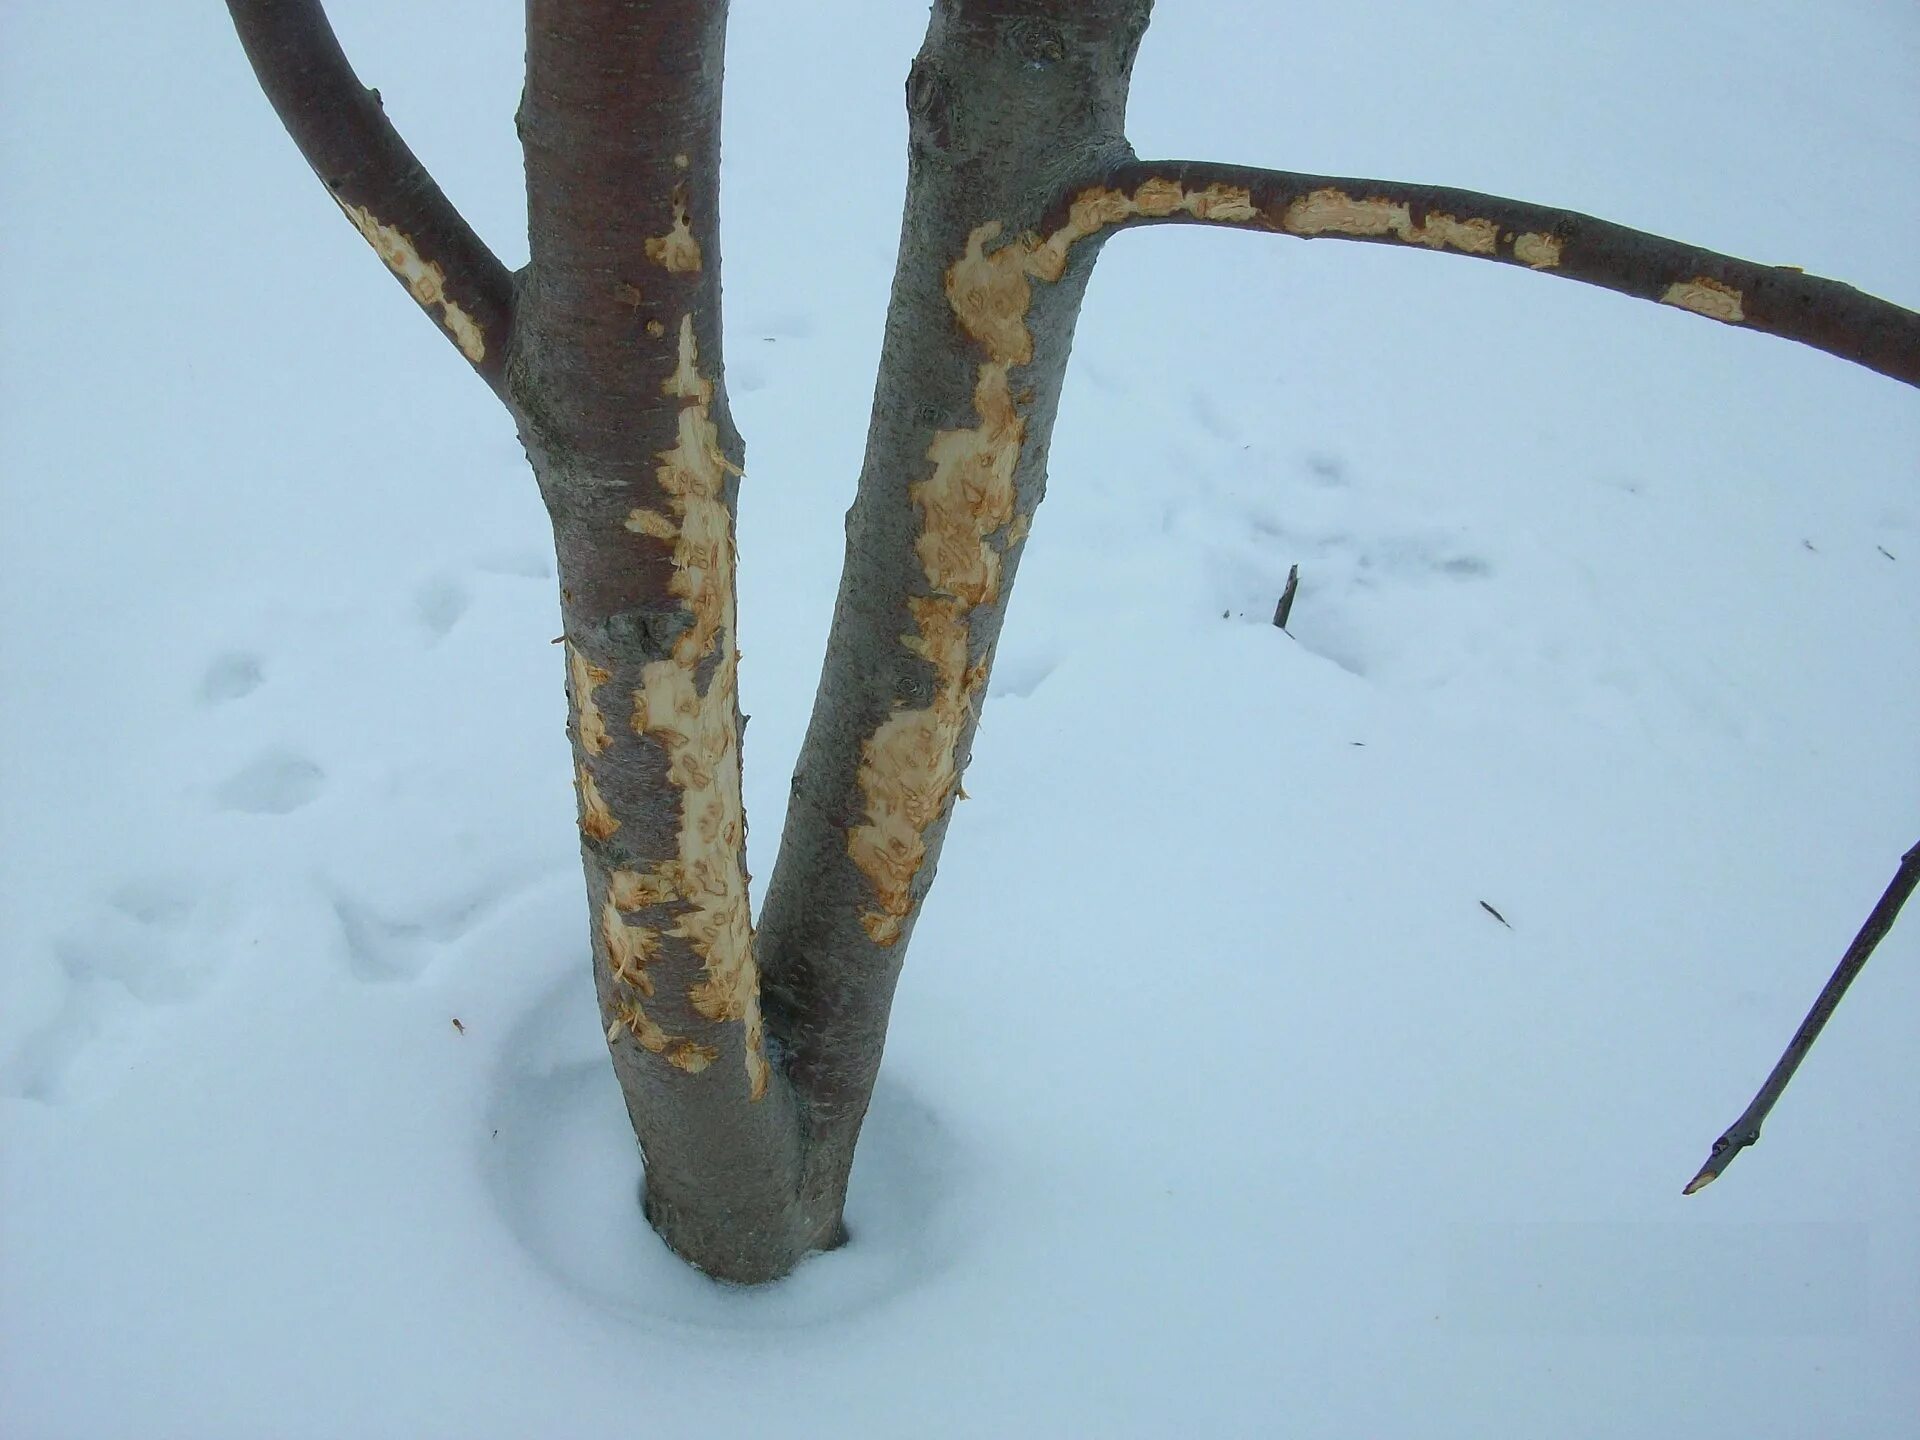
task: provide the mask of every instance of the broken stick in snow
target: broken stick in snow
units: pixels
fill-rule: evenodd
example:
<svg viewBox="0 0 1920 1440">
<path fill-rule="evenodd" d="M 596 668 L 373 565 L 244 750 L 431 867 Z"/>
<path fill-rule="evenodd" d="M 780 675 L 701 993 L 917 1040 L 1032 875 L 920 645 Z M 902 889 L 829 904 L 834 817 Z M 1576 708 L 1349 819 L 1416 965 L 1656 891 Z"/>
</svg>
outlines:
<svg viewBox="0 0 1920 1440">
<path fill-rule="evenodd" d="M 1297 590 L 1299 577 L 1299 568 L 1296 564 L 1290 567 L 1289 574 L 1275 611 L 1273 621 L 1274 626 L 1285 630 Z"/>
</svg>

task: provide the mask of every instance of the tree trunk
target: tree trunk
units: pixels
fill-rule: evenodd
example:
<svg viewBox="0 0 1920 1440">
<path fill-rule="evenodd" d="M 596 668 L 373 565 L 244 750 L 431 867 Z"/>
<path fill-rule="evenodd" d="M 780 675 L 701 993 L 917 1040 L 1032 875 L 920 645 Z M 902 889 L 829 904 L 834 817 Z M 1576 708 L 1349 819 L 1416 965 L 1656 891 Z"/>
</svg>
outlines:
<svg viewBox="0 0 1920 1440">
<path fill-rule="evenodd" d="M 822 676 L 762 920 L 760 943 L 768 1024 L 803 1103 L 808 1205 L 837 1214 L 882 1051 L 893 989 L 960 787 L 1021 545 L 1044 489 L 1046 453 L 1095 245 L 1053 248 L 1034 235 L 1055 198 L 1132 156 L 1123 132 L 1130 67 L 1149 12 L 1143 0 L 941 0 L 907 83 L 911 146 L 906 208 L 864 465 L 848 523 L 846 560 Z"/>
<path fill-rule="evenodd" d="M 528 72 L 520 119 L 528 177 L 531 260 L 522 278 L 507 384 L 554 527 L 563 614 L 573 748 L 597 990 L 613 1061 L 646 1162 L 645 1211 L 670 1246 L 719 1278 L 752 1283 L 784 1272 L 812 1245 L 816 1228 L 797 1212 L 801 1145 L 793 1095 L 769 1065 L 751 937 L 741 798 L 733 523 L 741 453 L 722 383 L 717 187 L 724 3 L 625 4 L 617 0 L 532 0 L 528 12 Z"/>
<path fill-rule="evenodd" d="M 907 206 L 865 467 L 848 526 L 848 558 L 826 664 L 757 948 L 748 914 L 736 677 L 733 516 L 741 460 L 722 384 L 717 188 L 724 4 L 645 6 L 532 0 L 522 120 L 532 244 L 515 311 L 506 385 L 556 531 L 581 832 L 602 1020 L 646 1166 L 645 1211 L 670 1246 L 711 1275 L 746 1283 L 778 1277 L 811 1250 L 838 1244 L 851 1157 L 877 1071 L 895 981 L 958 791 L 1019 549 L 1044 486 L 1044 460 L 1078 310 L 1097 244 L 1035 233 L 1055 198 L 1132 158 L 1123 136 L 1127 76 L 1148 13 L 1144 0 L 943 0 L 908 84 L 913 142 Z"/>
</svg>

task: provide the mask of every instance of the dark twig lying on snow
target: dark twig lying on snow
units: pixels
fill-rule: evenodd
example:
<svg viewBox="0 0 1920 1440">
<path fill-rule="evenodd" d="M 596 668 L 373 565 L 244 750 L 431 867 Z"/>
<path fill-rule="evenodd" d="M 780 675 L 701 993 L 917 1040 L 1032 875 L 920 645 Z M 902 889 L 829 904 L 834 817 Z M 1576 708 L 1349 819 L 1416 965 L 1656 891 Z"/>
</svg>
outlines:
<svg viewBox="0 0 1920 1440">
<path fill-rule="evenodd" d="M 1289 620 L 1291 610 L 1297 593 L 1299 578 L 1299 565 L 1291 565 L 1282 593 L 1279 598 L 1273 618 L 1273 626 L 1285 630 Z"/>
<path fill-rule="evenodd" d="M 1849 986 L 1882 938 L 1887 934 L 1903 906 L 1920 881 L 1920 842 L 1904 853 L 1896 873 L 1755 1098 L 1737 1120 L 1714 1142 L 1708 1159 L 1682 1192 L 1691 1195 L 1717 1179 L 1741 1150 L 1757 1142 L 1762 1125 Z"/>
</svg>

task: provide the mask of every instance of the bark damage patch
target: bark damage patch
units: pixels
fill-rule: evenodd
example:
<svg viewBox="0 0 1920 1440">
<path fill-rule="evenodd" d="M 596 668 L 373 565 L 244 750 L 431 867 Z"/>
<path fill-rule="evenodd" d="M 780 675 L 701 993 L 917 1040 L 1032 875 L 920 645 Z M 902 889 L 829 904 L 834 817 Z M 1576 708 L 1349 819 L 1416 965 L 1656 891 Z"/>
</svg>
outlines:
<svg viewBox="0 0 1920 1440">
<path fill-rule="evenodd" d="M 702 251 L 691 230 L 686 187 L 677 185 L 672 193 L 673 223 L 666 235 L 646 239 L 645 246 L 647 256 L 671 273 L 692 273 L 701 270 Z"/>
<path fill-rule="evenodd" d="M 915 548 L 929 592 L 907 599 L 914 630 L 900 637 L 902 645 L 933 672 L 933 700 L 922 708 L 894 710 L 864 743 L 858 778 L 866 801 L 866 820 L 848 832 L 849 855 L 874 888 L 874 905 L 859 917 L 868 937 L 883 947 L 898 943 L 914 904 L 913 885 L 928 856 L 927 834 L 959 790 L 959 740 L 986 680 L 988 659 L 970 660 L 972 612 L 999 598 L 1003 553 L 1025 533 L 1029 516 L 1016 513 L 1015 476 L 1026 428 L 1011 386 L 1011 371 L 1034 358 L 1028 319 L 1033 282 L 1052 283 L 1062 277 L 1072 245 L 1132 216 L 1163 217 L 1181 210 L 1200 219 L 1247 223 L 1261 218 L 1246 189 L 1218 184 L 1190 190 L 1171 179 L 1149 178 L 1129 192 L 1095 186 L 1074 198 L 1065 223 L 1044 238 L 1031 233 L 991 249 L 1005 227 L 996 219 L 977 226 L 945 275 L 946 296 L 959 325 L 987 355 L 976 371 L 974 426 L 936 432 L 926 454 L 933 472 L 908 490 L 920 523 Z"/>
<path fill-rule="evenodd" d="M 581 816 L 579 821 L 582 832 L 594 840 L 606 841 L 620 828 L 620 823 L 604 800 L 590 771 L 583 764 L 577 767 L 576 786 L 579 796 Z"/>
<path fill-rule="evenodd" d="M 1662 302 L 1729 324 L 1741 324 L 1744 320 L 1743 294 L 1739 289 L 1705 276 L 1700 276 L 1670 285 L 1662 295 Z"/>
<path fill-rule="evenodd" d="M 630 531 L 672 544 L 671 593 L 678 597 L 690 621 L 665 658 L 644 664 L 633 698 L 632 730 L 659 743 L 668 758 L 667 781 L 678 793 L 680 813 L 676 855 L 645 870 L 612 871 L 601 926 L 612 972 L 631 995 L 615 1007 L 609 1041 L 625 1032 L 644 1048 L 693 1074 L 705 1069 L 719 1054 L 713 1047 L 668 1034 L 639 1003 L 655 993 L 647 969 L 662 933 L 685 940 L 702 962 L 703 978 L 687 992 L 694 1010 L 708 1020 L 742 1022 L 750 1096 L 763 1098 L 768 1081 L 743 851 L 745 834 L 736 715 L 735 550 L 724 488 L 729 470 L 709 414 L 714 386 L 700 372 L 691 314 L 680 322 L 678 362 L 663 391 L 679 401 L 676 444 L 660 454 L 655 478 L 671 512 L 635 509 L 624 522 Z M 622 912 L 667 909 L 659 925 L 628 925 Z"/>
<path fill-rule="evenodd" d="M 1563 244 L 1559 237 L 1547 232 L 1503 233 L 1497 222 L 1485 217 L 1461 217 L 1431 209 L 1418 214 L 1411 203 L 1379 197 L 1356 198 L 1335 187 L 1322 187 L 1289 202 L 1279 220 L 1286 232 L 1305 238 L 1329 234 L 1390 239 L 1435 250 L 1451 249 L 1471 255 L 1496 256 L 1504 239 L 1513 258 L 1535 269 L 1555 268 L 1560 264 Z"/>
<path fill-rule="evenodd" d="M 349 204 L 335 196 L 336 203 L 389 267 L 403 281 L 418 304 L 425 308 L 438 307 L 443 325 L 469 361 L 478 365 L 487 355 L 484 333 L 476 319 L 445 293 L 445 272 L 441 266 L 422 257 L 411 237 L 374 217 L 366 207 Z"/>
<path fill-rule="evenodd" d="M 603 753 L 611 743 L 603 712 L 594 699 L 594 691 L 610 678 L 610 672 L 588 660 L 576 646 L 568 641 L 567 648 L 569 686 L 574 704 L 579 742 L 587 753 L 597 756 Z"/>
</svg>

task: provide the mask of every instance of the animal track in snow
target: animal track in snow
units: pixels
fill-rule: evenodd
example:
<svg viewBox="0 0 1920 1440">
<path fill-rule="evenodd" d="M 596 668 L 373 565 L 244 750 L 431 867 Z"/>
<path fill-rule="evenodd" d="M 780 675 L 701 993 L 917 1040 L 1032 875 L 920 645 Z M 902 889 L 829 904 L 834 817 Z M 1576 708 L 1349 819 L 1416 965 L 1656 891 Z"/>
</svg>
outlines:
<svg viewBox="0 0 1920 1440">
<path fill-rule="evenodd" d="M 1191 418 L 1203 432 L 1220 442 L 1237 442 L 1240 436 L 1239 430 L 1223 415 L 1205 392 L 1196 389 L 1189 392 L 1188 407 Z"/>
<path fill-rule="evenodd" d="M 378 984 L 416 979 L 428 969 L 439 950 L 464 936 L 503 898 L 483 891 L 409 918 L 394 919 L 349 896 L 336 895 L 332 904 L 345 941 L 350 972 L 361 981 Z"/>
<path fill-rule="evenodd" d="M 233 651 L 218 656 L 210 663 L 201 680 L 197 696 L 203 705 L 211 705 L 240 699 L 254 692 L 264 682 L 264 671 L 260 657 L 249 652 Z"/>
<path fill-rule="evenodd" d="M 52 947 L 62 989 L 58 1008 L 50 1019 L 26 1037 L 0 1075 L 0 1093 L 61 1105 L 109 1093 L 116 1071 L 110 1061 L 124 1062 L 152 1020 L 152 1011 L 191 1002 L 207 991 L 220 970 L 221 946 L 193 926 L 196 903 L 177 881 L 152 880 L 129 883 L 114 891 L 85 928 L 57 939 Z"/>
<path fill-rule="evenodd" d="M 318 798 L 326 776 L 319 766 L 305 757 L 289 751 L 268 751 L 231 775 L 215 789 L 214 800 L 218 809 L 250 814 L 286 814 L 302 808 Z"/>
<path fill-rule="evenodd" d="M 472 600 L 466 586 L 453 579 L 442 577 L 418 586 L 413 593 L 412 602 L 416 618 L 435 641 L 444 638 L 467 612 Z"/>
</svg>

